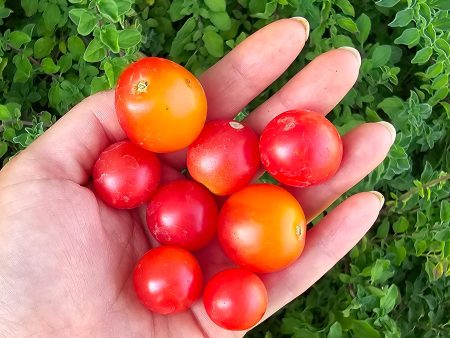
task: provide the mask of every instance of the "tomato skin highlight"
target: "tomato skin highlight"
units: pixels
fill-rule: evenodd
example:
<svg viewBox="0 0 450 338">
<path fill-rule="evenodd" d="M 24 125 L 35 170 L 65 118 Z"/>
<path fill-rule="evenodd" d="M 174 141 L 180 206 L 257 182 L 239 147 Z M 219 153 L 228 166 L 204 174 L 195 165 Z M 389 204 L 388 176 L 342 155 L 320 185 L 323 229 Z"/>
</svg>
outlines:
<svg viewBox="0 0 450 338">
<path fill-rule="evenodd" d="M 199 137 L 188 147 L 187 162 L 188 171 L 193 178 L 207 187 L 212 193 L 222 196 L 228 195 L 244 187 L 252 180 L 260 166 L 260 158 L 258 146 L 258 138 L 251 128 L 245 126 L 238 122 L 230 120 L 218 120 L 207 122 Z"/>
<path fill-rule="evenodd" d="M 135 208 L 148 200 L 159 184 L 161 172 L 159 159 L 152 153 L 141 148 L 129 141 L 123 141 L 111 145 L 102 152 L 94 165 L 93 172 L 93 183 L 96 191 L 102 200 L 109 205 L 116 208 L 125 209 Z"/>
<path fill-rule="evenodd" d="M 228 330 L 245 330 L 249 329 L 258 323 L 266 312 L 268 300 L 267 291 L 265 285 L 257 275 L 247 270 L 240 268 L 226 270 L 218 273 L 208 282 L 205 288 L 203 298 L 204 305 L 207 313 L 214 323 Z"/>
<path fill-rule="evenodd" d="M 176 180 L 168 183 L 160 187 L 153 195 L 147 209 L 147 223 L 149 230 L 152 234 L 161 244 L 178 246 L 190 251 L 194 251 L 203 247 L 210 242 L 215 234 L 216 230 L 218 215 L 218 208 L 213 196 L 207 189 L 197 182 L 186 180 Z"/>
<path fill-rule="evenodd" d="M 306 110 L 291 110 L 283 113 L 274 118 L 266 127 L 261 135 L 260 142 L 261 161 L 265 169 L 280 182 L 287 185 L 298 187 L 304 187 L 322 182 L 330 178 L 336 173 L 342 160 L 343 150 L 341 138 L 335 126 L 321 114 Z"/>
<path fill-rule="evenodd" d="M 300 255 L 304 248 L 306 232 L 306 223 L 303 211 L 297 200 L 287 191 L 281 187 L 270 184 L 257 184 L 248 186 L 232 195 L 228 199 L 224 204 L 219 214 L 218 229 L 218 238 L 221 246 L 227 256 L 236 264 L 251 271 L 259 273 L 267 273 L 282 270 L 294 262 Z"/>
<path fill-rule="evenodd" d="M 170 314 L 182 312 L 186 310 L 200 297 L 203 285 L 203 278 L 200 266 L 194 256 L 186 250 L 171 246 L 160 246 L 149 251 L 140 259 L 135 268 L 133 274 L 133 278 L 134 288 L 138 298 L 145 307 L 154 312 L 161 314 Z"/>
<path fill-rule="evenodd" d="M 169 60 L 155 57 L 145 57 L 129 65 L 120 75 L 115 92 L 115 107 L 120 124 L 129 138 L 138 145 L 148 150 L 158 153 L 172 152 L 186 147 L 195 140 L 201 131 L 205 122 L 207 110 L 206 96 L 200 83 L 190 72 L 181 66 Z"/>
</svg>

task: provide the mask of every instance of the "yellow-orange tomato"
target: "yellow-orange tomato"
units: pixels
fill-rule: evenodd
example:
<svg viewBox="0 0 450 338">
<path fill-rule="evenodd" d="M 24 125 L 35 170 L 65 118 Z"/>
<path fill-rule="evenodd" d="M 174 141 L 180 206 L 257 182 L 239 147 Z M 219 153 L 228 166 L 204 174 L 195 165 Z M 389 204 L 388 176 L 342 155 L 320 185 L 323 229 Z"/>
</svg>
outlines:
<svg viewBox="0 0 450 338">
<path fill-rule="evenodd" d="M 128 66 L 120 75 L 115 93 L 115 105 L 118 118 L 121 125 L 128 137 L 135 143 L 148 150 L 159 153 L 172 152 L 186 147 L 195 140 L 200 133 L 206 120 L 207 106 L 205 93 L 199 81 L 187 70 L 181 66 L 169 60 L 155 57 L 146 57 Z"/>
<path fill-rule="evenodd" d="M 255 272 L 263 273 L 274 272 L 285 268 L 294 262 L 300 255 L 304 249 L 306 230 L 306 223 L 303 211 L 297 200 L 285 189 L 271 184 L 257 184 L 248 186 L 230 196 L 223 206 L 219 216 L 218 229 L 218 238 L 225 253 L 234 263 Z"/>
</svg>

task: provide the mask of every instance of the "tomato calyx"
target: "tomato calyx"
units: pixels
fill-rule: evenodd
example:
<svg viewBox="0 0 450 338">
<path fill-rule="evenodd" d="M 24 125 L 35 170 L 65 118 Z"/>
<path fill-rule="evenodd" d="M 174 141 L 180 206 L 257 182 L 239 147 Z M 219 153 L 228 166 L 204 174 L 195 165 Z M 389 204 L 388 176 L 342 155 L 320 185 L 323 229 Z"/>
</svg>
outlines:
<svg viewBox="0 0 450 338">
<path fill-rule="evenodd" d="M 133 86 L 132 93 L 133 94 L 141 94 L 146 93 L 149 85 L 149 83 L 147 80 L 141 79 Z"/>
<path fill-rule="evenodd" d="M 296 235 L 300 241 L 302 238 L 302 232 L 303 234 L 301 224 L 297 224 L 296 226 L 296 230 L 295 231 Z"/>
</svg>

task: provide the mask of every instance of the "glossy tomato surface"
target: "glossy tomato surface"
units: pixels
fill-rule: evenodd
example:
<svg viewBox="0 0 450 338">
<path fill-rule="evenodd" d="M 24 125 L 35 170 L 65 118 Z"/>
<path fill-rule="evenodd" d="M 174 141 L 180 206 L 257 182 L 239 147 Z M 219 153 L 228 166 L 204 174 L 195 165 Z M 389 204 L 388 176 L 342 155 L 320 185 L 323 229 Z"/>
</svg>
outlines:
<svg viewBox="0 0 450 338">
<path fill-rule="evenodd" d="M 162 244 L 176 245 L 190 251 L 198 250 L 210 242 L 216 231 L 218 215 L 218 208 L 212 195 L 207 189 L 197 182 L 186 180 L 179 180 L 170 182 L 160 187 L 153 195 L 147 209 L 147 224 L 150 231 L 155 238 Z"/>
<path fill-rule="evenodd" d="M 181 66 L 169 60 L 155 57 L 146 57 L 128 66 L 120 75 L 115 92 L 115 105 L 119 122 L 129 138 L 134 142 L 144 148 L 157 153 L 172 152 L 187 147 L 200 133 L 205 122 L 207 110 L 206 96 L 200 83 L 190 72 Z"/>
<path fill-rule="evenodd" d="M 98 194 L 105 203 L 116 208 L 122 208 L 127 209 L 136 207 L 147 201 L 156 189 L 160 179 L 160 163 L 156 155 L 139 147 L 130 141 L 121 141 L 110 146 L 101 153 L 94 166 L 93 173 L 93 184 Z"/>
<path fill-rule="evenodd" d="M 240 268 L 224 270 L 215 275 L 207 284 L 204 291 L 203 300 L 206 311 L 212 321 L 223 328 L 230 330 L 245 330 L 249 329 L 258 323 L 266 312 L 268 299 L 265 286 L 259 277 L 255 274 L 247 270 Z"/>
<path fill-rule="evenodd" d="M 260 148 L 262 164 L 267 171 L 280 182 L 290 186 L 303 187 L 322 182 L 334 175 L 340 166 L 343 150 L 341 138 L 337 130 L 332 123 L 319 113 L 305 110 L 293 110 L 281 114 L 273 119 L 265 128 L 260 138 Z"/>
<path fill-rule="evenodd" d="M 134 288 L 138 298 L 145 307 L 154 312 L 161 314 L 169 314 L 181 312 L 186 310 L 200 297 L 203 285 L 203 278 L 201 269 L 197 261 L 193 255 L 187 251 L 178 247 L 168 246 L 160 246 L 149 251 L 140 259 L 135 268 L 133 275 Z"/>
<path fill-rule="evenodd" d="M 238 122 L 229 120 L 219 120 L 206 123 L 204 128 L 200 135 L 188 149 L 187 161 L 187 165 L 190 175 L 197 181 L 203 184 L 212 192 L 217 195 L 228 195 L 246 186 L 252 179 L 260 166 L 260 158 L 258 146 L 258 139 L 255 133 L 248 127 Z"/>
<path fill-rule="evenodd" d="M 256 184 L 248 186 L 229 197 L 220 211 L 218 226 L 218 238 L 225 253 L 234 263 L 255 272 L 266 273 L 281 270 L 293 263 L 300 255 L 304 247 L 306 231 L 306 223 L 303 211 L 297 200 L 285 189 L 271 184 Z"/>
</svg>

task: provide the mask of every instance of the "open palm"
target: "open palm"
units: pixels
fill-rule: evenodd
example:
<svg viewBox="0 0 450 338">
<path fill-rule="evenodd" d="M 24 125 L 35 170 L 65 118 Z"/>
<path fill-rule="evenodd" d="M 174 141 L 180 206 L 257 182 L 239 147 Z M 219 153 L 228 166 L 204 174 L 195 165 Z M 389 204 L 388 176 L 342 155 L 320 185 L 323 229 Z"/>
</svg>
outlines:
<svg viewBox="0 0 450 338">
<path fill-rule="evenodd" d="M 142 210 L 122 211 L 109 208 L 96 197 L 89 184 L 89 176 L 94 162 L 102 150 L 111 143 L 126 138 L 115 117 L 113 91 L 93 95 L 76 106 L 28 148 L 8 163 L 0 174 L 0 337 L 40 336 L 139 337 L 227 337 L 242 336 L 245 332 L 230 332 L 219 328 L 209 320 L 200 301 L 187 312 L 169 316 L 153 315 L 139 303 L 134 295 L 130 276 L 135 263 L 153 244 L 146 233 Z M 294 19 L 285 19 L 270 24 L 248 38 L 202 76 L 201 81 L 207 94 L 209 119 L 231 118 L 284 72 L 303 48 L 308 32 L 304 24 Z M 376 219 L 382 203 L 376 193 L 362 193 L 351 197 L 336 208 L 309 232 L 304 253 L 294 265 L 278 273 L 262 276 L 269 293 L 268 316 L 311 286 L 360 240 Z M 280 91 L 251 113 L 245 122 L 258 132 L 277 114 L 293 108 L 307 108 L 326 114 L 341 100 L 357 79 L 360 60 L 353 51 L 345 48 L 329 51 L 319 56 L 287 83 Z M 341 167 L 336 175 L 326 183 L 312 187 L 291 190 L 301 203 L 309 221 L 376 167 L 385 157 L 396 135 L 388 124 L 367 123 L 359 126 L 343 137 L 344 155 Z M 207 277 L 231 264 L 219 249 L 216 241 L 196 254 Z M 164 155 L 163 180 L 169 180 L 180 175 L 177 169 L 184 167 L 185 153 Z"/>
</svg>

